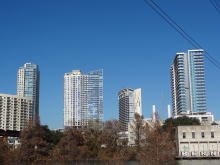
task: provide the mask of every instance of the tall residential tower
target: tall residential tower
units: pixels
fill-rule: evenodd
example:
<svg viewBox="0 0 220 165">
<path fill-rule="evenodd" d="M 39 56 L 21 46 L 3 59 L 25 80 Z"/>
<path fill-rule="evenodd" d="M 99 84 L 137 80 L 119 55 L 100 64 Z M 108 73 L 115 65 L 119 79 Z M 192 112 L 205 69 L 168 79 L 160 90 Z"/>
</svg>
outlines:
<svg viewBox="0 0 220 165">
<path fill-rule="evenodd" d="M 206 113 L 206 96 L 205 81 L 204 64 L 204 60 L 203 51 L 204 50 L 200 49 L 198 50 L 190 50 L 189 49 L 187 53 L 177 53 L 172 63 L 170 70 L 171 79 L 172 101 L 173 116 L 181 114 L 202 114 Z"/>
<path fill-rule="evenodd" d="M 64 126 L 75 126 L 76 128 L 84 126 L 87 126 L 89 120 L 94 120 L 99 119 L 97 120 L 103 121 L 103 70 L 92 71 L 87 74 L 82 74 L 80 70 L 73 70 L 73 71 L 64 75 Z"/>
<path fill-rule="evenodd" d="M 3 94 L 0 93 L 0 129 L 2 129 L 6 131 L 8 130 L 17 131 L 21 131 L 25 125 L 28 120 L 32 118 L 32 109 L 33 107 L 32 100 L 33 99 L 15 95 Z"/>
<path fill-rule="evenodd" d="M 25 66 L 19 68 L 17 78 L 17 95 L 20 96 L 28 98 L 31 98 L 33 102 L 32 115 L 32 120 L 36 114 L 39 115 L 39 95 L 40 77 L 40 73 L 38 65 L 31 63 L 27 63 L 23 65 Z"/>
<path fill-rule="evenodd" d="M 128 128 L 128 123 L 134 119 L 134 115 L 135 113 L 139 113 L 139 115 L 142 115 L 142 107 L 141 92 L 141 88 L 135 90 L 128 88 L 126 88 L 122 90 L 118 93 L 119 114 L 119 120 L 125 127 L 127 132 Z"/>
</svg>

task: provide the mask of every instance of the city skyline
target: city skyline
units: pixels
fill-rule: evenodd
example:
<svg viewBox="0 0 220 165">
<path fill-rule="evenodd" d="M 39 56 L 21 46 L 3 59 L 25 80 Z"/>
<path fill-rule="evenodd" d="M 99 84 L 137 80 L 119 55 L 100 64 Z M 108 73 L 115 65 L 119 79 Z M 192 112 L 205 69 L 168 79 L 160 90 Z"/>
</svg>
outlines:
<svg viewBox="0 0 220 165">
<path fill-rule="evenodd" d="M 73 1 L 69 0 L 63 1 L 13 1 L 0 1 L 0 20 L 1 24 L 0 29 L 0 53 L 1 57 L 0 64 L 0 93 L 4 93 L 16 95 L 17 69 L 27 62 L 31 62 L 39 65 L 41 73 L 40 78 L 40 106 L 39 108 L 42 125 L 47 125 L 52 129 L 63 127 L 63 75 L 67 72 L 79 68 L 84 73 L 101 68 L 104 70 L 104 101 L 103 105 L 105 121 L 113 118 L 118 119 L 118 92 L 122 89 L 129 87 L 133 89 L 141 88 L 142 92 L 142 113 L 146 118 L 151 116 L 152 112 L 152 105 L 156 106 L 160 115 L 164 120 L 167 116 L 167 105 L 171 103 L 170 74 L 169 69 L 174 58 L 177 52 L 184 52 L 188 50 L 198 49 L 187 41 L 142 0 L 138 1 L 115 0 L 111 1 Z M 160 7 L 206 51 L 219 62 L 220 61 L 219 50 L 220 25 L 219 14 L 210 2 L 197 0 L 188 2 L 187 1 L 173 0 L 171 5 L 165 1 L 155 0 L 154 2 Z M 218 94 L 220 90 L 219 82 L 220 80 L 219 69 L 209 61 L 207 53 L 205 51 L 205 67 L 207 111 L 212 112 L 215 116 L 215 120 L 220 120 L 220 104 L 218 100 Z M 180 12 L 180 9 L 187 9 L 187 12 Z M 163 96 L 161 99 L 161 92 Z"/>
</svg>

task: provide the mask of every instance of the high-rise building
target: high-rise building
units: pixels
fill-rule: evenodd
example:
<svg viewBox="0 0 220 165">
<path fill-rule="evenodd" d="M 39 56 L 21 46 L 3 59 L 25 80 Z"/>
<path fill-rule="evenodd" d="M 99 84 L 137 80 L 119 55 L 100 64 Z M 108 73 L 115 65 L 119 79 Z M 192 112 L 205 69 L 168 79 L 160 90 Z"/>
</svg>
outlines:
<svg viewBox="0 0 220 165">
<path fill-rule="evenodd" d="M 103 121 L 103 70 L 92 71 L 87 74 L 82 74 L 80 70 L 73 70 L 73 71 L 69 73 L 65 73 L 64 78 L 64 126 L 74 126 L 77 128 L 84 126 L 87 126 L 89 120 L 94 120 L 98 119 L 99 121 Z"/>
<path fill-rule="evenodd" d="M 40 77 L 40 73 L 38 65 L 31 63 L 27 63 L 22 67 L 20 67 L 18 71 L 17 82 L 17 95 L 20 96 L 28 98 L 30 98 L 33 100 L 32 117 L 33 121 L 36 114 L 39 115 L 39 93 Z"/>
<path fill-rule="evenodd" d="M 139 115 L 142 115 L 142 109 L 141 92 L 141 88 L 135 90 L 128 88 L 126 88 L 122 90 L 118 93 L 119 114 L 119 120 L 125 127 L 127 132 L 128 128 L 128 123 L 132 121 L 134 119 L 134 115 L 135 113 L 139 113 Z"/>
<path fill-rule="evenodd" d="M 172 101 L 173 116 L 183 114 L 202 114 L 206 113 L 206 96 L 205 81 L 204 64 L 204 60 L 203 51 L 204 50 L 201 49 L 197 50 L 188 50 L 187 53 L 177 53 L 172 63 L 170 70 L 171 79 Z"/>
<path fill-rule="evenodd" d="M 6 130 L 21 131 L 27 121 L 28 120 L 32 118 L 32 113 L 33 103 L 31 98 L 21 97 L 23 96 L 12 95 L 4 94 L 0 94 L 0 129 Z"/>
<path fill-rule="evenodd" d="M 142 115 L 142 103 L 141 92 L 141 88 L 137 88 L 139 89 L 135 89 L 134 92 L 134 113 L 138 113 L 141 117 Z"/>
</svg>

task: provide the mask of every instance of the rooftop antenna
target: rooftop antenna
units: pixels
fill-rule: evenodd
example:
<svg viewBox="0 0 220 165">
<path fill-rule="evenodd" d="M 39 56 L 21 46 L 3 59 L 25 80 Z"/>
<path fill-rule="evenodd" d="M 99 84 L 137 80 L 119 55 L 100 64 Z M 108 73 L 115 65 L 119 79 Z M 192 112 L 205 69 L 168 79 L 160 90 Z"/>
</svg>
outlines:
<svg viewBox="0 0 220 165">
<path fill-rule="evenodd" d="M 161 119 L 163 119 L 163 93 L 161 91 Z"/>
</svg>

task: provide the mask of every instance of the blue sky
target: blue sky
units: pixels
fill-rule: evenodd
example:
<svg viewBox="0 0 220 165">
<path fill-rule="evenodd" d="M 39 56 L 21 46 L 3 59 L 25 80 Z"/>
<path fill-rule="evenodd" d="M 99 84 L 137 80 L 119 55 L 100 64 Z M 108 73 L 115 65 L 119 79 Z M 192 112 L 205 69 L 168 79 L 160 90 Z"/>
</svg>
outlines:
<svg viewBox="0 0 220 165">
<path fill-rule="evenodd" d="M 100 69 L 104 69 L 104 116 L 105 120 L 113 118 L 118 119 L 118 106 L 117 95 L 120 90 L 127 87 L 135 89 L 142 88 L 143 115 L 146 117 L 150 117 L 152 113 L 152 104 L 156 105 L 157 111 L 161 114 L 163 108 L 163 118 L 167 118 L 167 105 L 171 104 L 170 75 L 169 68 L 174 57 L 177 52 L 185 52 L 190 49 L 195 48 L 181 36 L 151 8 L 142 0 L 79 0 L 40 0 L 36 1 L 22 0 L 20 1 L 14 0 L 0 2 L 0 93 L 12 94 L 16 94 L 17 72 L 18 68 L 28 61 L 39 65 L 41 73 L 40 96 L 40 115 L 42 124 L 46 124 L 52 129 L 63 127 L 63 74 L 79 68 L 84 73 L 94 70 Z M 171 0 L 167 1 L 159 0 L 154 1 L 206 50 L 210 54 L 220 63 L 219 48 L 220 30 L 220 15 L 215 9 L 209 0 L 183 0 Z M 207 92 L 207 107 L 215 116 L 215 120 L 220 120 L 220 104 L 219 97 L 220 87 L 219 83 L 220 79 L 220 70 L 216 67 L 205 57 L 206 90 Z M 163 96 L 163 105 L 161 109 L 161 92 Z M 220 4 L 220 0 L 216 1 Z"/>
</svg>

